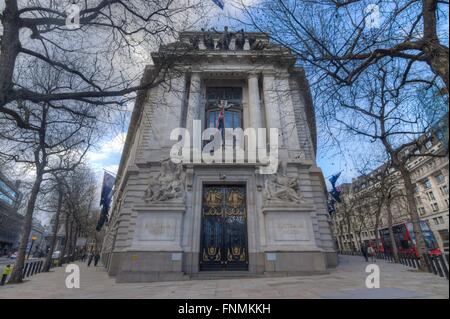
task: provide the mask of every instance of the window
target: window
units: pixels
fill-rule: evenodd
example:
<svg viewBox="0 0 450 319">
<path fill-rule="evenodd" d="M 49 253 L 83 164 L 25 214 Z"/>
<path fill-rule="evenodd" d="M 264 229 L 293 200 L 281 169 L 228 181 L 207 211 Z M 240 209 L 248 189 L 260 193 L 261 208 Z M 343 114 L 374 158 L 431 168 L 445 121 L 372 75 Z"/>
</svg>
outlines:
<svg viewBox="0 0 450 319">
<path fill-rule="evenodd" d="M 417 185 L 415 185 L 414 192 L 417 193 L 419 192 L 419 186 Z"/>
<path fill-rule="evenodd" d="M 438 184 L 440 184 L 444 182 L 445 182 L 445 178 L 443 174 L 441 173 L 437 175 L 436 174 L 435 178 Z"/>
<path fill-rule="evenodd" d="M 438 217 L 438 219 L 440 224 L 444 224 L 444 220 L 442 216 Z"/>
<path fill-rule="evenodd" d="M 2 201 L 6 203 L 11 206 L 15 205 L 14 204 L 14 203 L 18 197 L 18 193 L 16 192 L 11 188 L 4 182 L 1 179 L 0 181 L 0 201 Z"/>
<path fill-rule="evenodd" d="M 431 141 L 427 141 L 427 143 L 425 145 L 427 149 L 431 149 L 433 145 Z"/>
<path fill-rule="evenodd" d="M 442 186 L 440 188 L 442 195 L 446 196 L 447 194 L 448 196 L 448 186 L 446 185 Z"/>
<path fill-rule="evenodd" d="M 449 207 L 449 200 L 447 199 L 445 199 L 445 202 L 448 209 Z"/>
<path fill-rule="evenodd" d="M 222 100 L 226 100 L 230 106 L 224 110 L 224 124 L 225 128 L 235 128 L 242 127 L 242 88 L 238 87 L 208 87 L 207 90 L 206 125 L 209 128 L 218 126 L 218 121 L 220 112 L 219 101 Z"/>
<path fill-rule="evenodd" d="M 433 218 L 434 223 L 435 225 L 439 225 L 439 223 L 438 218 Z"/>
<path fill-rule="evenodd" d="M 432 203 L 431 205 L 433 209 L 433 211 L 438 211 L 439 209 L 438 204 L 436 203 Z"/>
<path fill-rule="evenodd" d="M 424 207 L 419 207 L 419 214 L 421 215 L 425 215 L 425 211 Z"/>
<path fill-rule="evenodd" d="M 423 185 L 425 189 L 427 189 L 431 188 L 431 183 L 429 179 L 427 178 L 428 179 L 424 180 Z"/>
<path fill-rule="evenodd" d="M 434 201 L 435 199 L 435 197 L 432 191 L 431 191 L 427 193 L 428 198 L 430 201 Z"/>
</svg>

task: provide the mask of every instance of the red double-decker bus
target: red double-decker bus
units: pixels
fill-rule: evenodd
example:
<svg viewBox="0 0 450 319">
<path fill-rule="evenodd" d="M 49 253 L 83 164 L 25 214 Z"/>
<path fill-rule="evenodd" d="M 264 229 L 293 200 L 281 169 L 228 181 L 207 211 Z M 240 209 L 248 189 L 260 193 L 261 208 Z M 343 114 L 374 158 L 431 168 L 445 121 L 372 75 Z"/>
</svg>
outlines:
<svg viewBox="0 0 450 319">
<path fill-rule="evenodd" d="M 398 224 L 393 226 L 393 231 L 395 240 L 399 253 L 404 253 L 418 255 L 415 238 L 415 235 L 413 231 L 413 226 L 411 222 Z M 425 241 L 428 252 L 431 255 L 441 255 L 441 252 L 439 248 L 435 237 L 427 221 L 420 221 L 420 225 Z M 379 230 L 381 244 L 380 242 L 379 252 L 383 252 L 392 253 L 392 247 L 388 227 L 383 229 Z"/>
</svg>

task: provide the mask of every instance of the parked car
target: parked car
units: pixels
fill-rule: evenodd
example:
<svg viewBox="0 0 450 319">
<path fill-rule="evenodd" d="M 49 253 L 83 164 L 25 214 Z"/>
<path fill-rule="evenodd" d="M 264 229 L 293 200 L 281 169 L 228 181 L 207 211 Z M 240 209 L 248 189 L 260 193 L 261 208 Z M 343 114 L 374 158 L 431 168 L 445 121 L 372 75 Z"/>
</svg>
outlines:
<svg viewBox="0 0 450 319">
<path fill-rule="evenodd" d="M 11 254 L 10 258 L 12 259 L 16 259 L 18 255 L 18 252 L 13 252 L 15 253 Z"/>
</svg>

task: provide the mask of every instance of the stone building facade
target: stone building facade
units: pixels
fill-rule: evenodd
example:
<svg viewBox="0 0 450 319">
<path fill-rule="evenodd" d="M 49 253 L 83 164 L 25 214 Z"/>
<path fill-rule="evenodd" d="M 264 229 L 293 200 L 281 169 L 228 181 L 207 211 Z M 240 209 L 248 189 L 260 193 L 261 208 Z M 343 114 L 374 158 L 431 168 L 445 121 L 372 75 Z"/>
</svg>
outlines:
<svg viewBox="0 0 450 319">
<path fill-rule="evenodd" d="M 436 155 L 434 156 L 421 156 L 413 157 L 407 165 L 411 173 L 412 181 L 416 187 L 416 204 L 421 220 L 428 223 L 429 227 L 433 233 L 440 250 L 448 254 L 449 250 L 449 198 L 448 185 L 449 181 L 448 134 L 448 122 L 441 130 L 431 132 L 422 138 L 428 138 L 421 150 L 410 150 L 410 151 Z M 381 166 L 366 176 L 361 176 L 346 184 L 341 185 L 342 191 L 342 203 L 337 205 L 336 213 L 332 218 L 332 228 L 337 248 L 344 251 L 359 250 L 361 242 L 375 242 L 377 229 L 375 216 L 378 205 L 376 196 L 368 196 L 367 193 L 372 195 L 380 189 L 380 185 L 372 177 L 381 172 L 385 166 Z M 392 179 L 391 184 L 396 186 L 398 196 L 393 196 L 391 207 L 393 226 L 409 222 L 410 218 L 405 199 L 401 194 L 403 185 L 400 173 L 392 170 Z M 378 229 L 386 229 L 388 225 L 386 205 L 382 205 Z M 346 215 L 351 216 L 349 225 Z"/>
<path fill-rule="evenodd" d="M 17 249 L 24 220 L 24 216 L 18 212 L 21 200 L 21 194 L 19 190 L 20 181 L 13 182 L 6 177 L 1 171 L 0 173 L 0 256 L 12 253 Z"/>
<path fill-rule="evenodd" d="M 326 192 L 323 174 L 316 164 L 316 131 L 313 104 L 303 69 L 296 67 L 296 60 L 289 50 L 269 42 L 268 35 L 263 33 L 230 33 L 226 30 L 222 33 L 196 32 L 183 32 L 178 42 L 161 47 L 159 51 L 152 54 L 154 65 L 147 67 L 143 80 L 149 79 L 168 58 L 174 62 L 165 80 L 137 97 L 118 172 L 110 215 L 102 250 L 102 257 L 110 275 L 116 276 L 117 282 L 136 282 L 187 278 L 205 273 L 209 275 L 231 271 L 252 275 L 276 273 L 323 273 L 338 263 L 331 234 L 326 204 Z M 264 160 L 250 161 L 247 138 L 245 144 L 245 159 L 243 163 L 237 161 L 208 163 L 195 157 L 195 149 L 203 146 L 191 139 L 187 152 L 193 155 L 190 162 L 175 163 L 170 160 L 171 149 L 177 141 L 170 138 L 173 128 L 186 128 L 190 132 L 218 127 L 222 115 L 224 128 L 278 128 L 277 136 L 266 134 L 270 145 L 276 139 L 278 143 L 278 166 L 273 174 L 261 174 L 261 169 L 269 164 Z"/>
</svg>

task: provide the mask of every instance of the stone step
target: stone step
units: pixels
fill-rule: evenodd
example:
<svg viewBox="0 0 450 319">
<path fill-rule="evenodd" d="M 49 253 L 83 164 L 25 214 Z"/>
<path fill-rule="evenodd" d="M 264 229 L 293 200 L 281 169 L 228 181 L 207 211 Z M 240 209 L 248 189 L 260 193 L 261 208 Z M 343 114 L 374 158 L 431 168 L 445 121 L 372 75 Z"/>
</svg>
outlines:
<svg viewBox="0 0 450 319">
<path fill-rule="evenodd" d="M 190 274 L 191 279 L 199 279 L 203 280 L 214 279 L 230 279 L 237 278 L 235 279 L 244 278 L 248 278 L 263 277 L 263 275 L 259 274 L 252 273 L 247 271 L 203 271 L 198 273 Z"/>
</svg>

